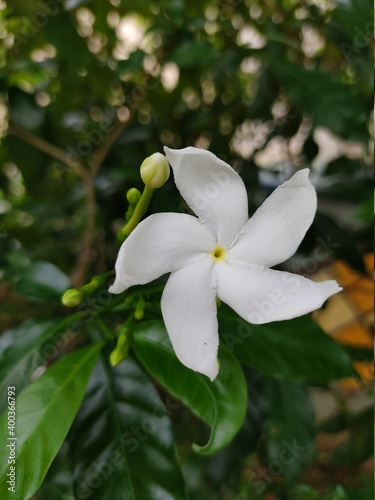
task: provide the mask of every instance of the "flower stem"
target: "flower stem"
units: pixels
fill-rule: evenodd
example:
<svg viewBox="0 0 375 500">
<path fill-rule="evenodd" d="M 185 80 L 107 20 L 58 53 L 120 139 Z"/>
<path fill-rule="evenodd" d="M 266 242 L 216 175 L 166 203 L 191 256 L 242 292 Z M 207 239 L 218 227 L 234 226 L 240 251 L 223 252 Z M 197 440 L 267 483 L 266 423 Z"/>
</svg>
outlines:
<svg viewBox="0 0 375 500">
<path fill-rule="evenodd" d="M 70 289 L 65 292 L 62 297 L 62 302 L 65 306 L 70 307 L 75 307 L 79 305 L 85 297 L 91 294 L 95 291 L 100 287 L 106 285 L 108 280 L 115 272 L 111 271 L 93 277 L 90 282 L 78 289 L 76 288 Z"/>
<path fill-rule="evenodd" d="M 145 186 L 141 197 L 139 201 L 134 210 L 134 212 L 131 218 L 119 232 L 117 236 L 119 241 L 122 242 L 127 238 L 139 223 L 143 216 L 146 212 L 152 197 L 155 190 Z"/>
</svg>

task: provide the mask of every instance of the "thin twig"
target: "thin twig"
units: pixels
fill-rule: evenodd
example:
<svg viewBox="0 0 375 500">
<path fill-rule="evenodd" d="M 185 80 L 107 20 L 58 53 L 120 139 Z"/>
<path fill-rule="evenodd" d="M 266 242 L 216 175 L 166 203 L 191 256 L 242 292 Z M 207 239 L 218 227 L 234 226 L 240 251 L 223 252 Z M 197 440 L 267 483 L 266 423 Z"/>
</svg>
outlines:
<svg viewBox="0 0 375 500">
<path fill-rule="evenodd" d="M 11 122 L 8 129 L 8 134 L 16 136 L 43 152 L 59 161 L 63 164 L 74 169 L 74 170 L 82 179 L 86 180 L 90 177 L 90 173 L 81 162 L 70 159 L 70 156 L 62 149 L 56 146 L 28 131 L 19 125 Z"/>
<path fill-rule="evenodd" d="M 84 234 L 83 234 L 81 247 L 79 251 L 78 258 L 70 277 L 72 283 L 75 288 L 80 288 L 85 282 L 86 273 L 91 261 L 91 251 L 94 238 L 95 222 L 95 209 L 96 203 L 94 179 L 93 174 L 89 179 L 85 180 L 86 194 L 86 224 Z"/>
<path fill-rule="evenodd" d="M 91 172 L 95 175 L 102 165 L 103 162 L 111 148 L 121 134 L 126 124 L 129 120 L 125 121 L 118 121 L 116 122 L 112 131 L 103 141 L 96 149 L 93 154 L 93 159 L 91 162 Z"/>
<path fill-rule="evenodd" d="M 95 190 L 95 176 L 102 165 L 110 149 L 117 139 L 127 123 L 118 121 L 112 131 L 98 147 L 94 153 L 90 168 L 90 178 L 85 180 L 86 190 L 86 217 L 87 215 L 86 225 L 78 258 L 75 266 L 71 274 L 71 280 L 74 287 L 78 288 L 84 284 L 86 274 L 92 258 L 91 252 L 94 239 L 95 223 L 95 207 L 96 203 Z"/>
<path fill-rule="evenodd" d="M 86 227 L 78 260 L 71 275 L 71 279 L 74 286 L 77 287 L 84 283 L 85 276 L 91 260 L 91 247 L 94 239 L 95 219 L 95 197 L 94 180 L 97 173 L 101 167 L 108 153 L 113 145 L 121 134 L 124 128 L 129 122 L 134 115 L 138 107 L 134 107 L 126 121 L 117 121 L 114 128 L 106 138 L 97 148 L 94 152 L 92 161 L 90 165 L 91 183 L 86 181 L 87 195 L 87 201 L 86 205 L 87 219 Z"/>
<path fill-rule="evenodd" d="M 97 148 L 94 152 L 93 157 L 91 164 L 91 169 L 94 174 L 99 170 L 104 160 L 112 146 L 116 141 L 121 134 L 124 128 L 132 119 L 137 112 L 139 108 L 143 101 L 139 100 L 132 105 L 129 110 L 129 114 L 125 120 L 116 120 L 114 128 L 110 133 Z M 143 86 L 146 87 L 148 82 L 150 78 L 150 74 L 146 74 L 143 82 Z"/>
</svg>

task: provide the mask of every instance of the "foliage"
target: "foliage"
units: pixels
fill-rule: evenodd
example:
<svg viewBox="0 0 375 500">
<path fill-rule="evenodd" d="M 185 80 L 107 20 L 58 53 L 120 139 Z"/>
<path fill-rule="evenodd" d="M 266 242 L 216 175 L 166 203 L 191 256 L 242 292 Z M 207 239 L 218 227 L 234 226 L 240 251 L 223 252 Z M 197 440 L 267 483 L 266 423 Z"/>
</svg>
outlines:
<svg viewBox="0 0 375 500">
<path fill-rule="evenodd" d="M 255 0 L 155 1 L 45 0 L 15 1 L 0 5 L 2 40 L 0 47 L 0 172 L 1 304 L 0 369 L 2 394 L 12 385 L 16 390 L 18 452 L 16 495 L 7 491 L 6 460 L 0 460 L 0 498 L 82 498 L 151 499 L 218 498 L 255 499 L 272 492 L 279 498 L 370 499 L 369 477 L 346 489 L 339 484 L 310 485 L 303 472 L 317 461 L 314 444 L 316 428 L 309 390 L 313 387 L 327 387 L 336 380 L 357 375 L 351 364 L 357 353 L 338 344 L 309 317 L 255 327 L 241 320 L 223 305 L 219 306 L 221 372 L 215 383 L 181 365 L 173 353 L 161 319 L 160 298 L 165 279 L 115 297 L 106 292 L 118 247 L 116 235 L 126 222 L 126 190 L 143 187 L 138 170 L 144 158 L 166 146 L 177 148 L 194 145 L 207 148 L 236 167 L 248 187 L 251 212 L 290 169 L 315 165 L 320 210 L 294 261 L 285 264 L 284 269 L 299 268 L 304 275 L 338 257 L 363 274 L 363 254 L 372 247 L 373 182 L 370 166 L 369 126 L 372 101 L 372 5 L 366 0 L 342 2 L 259 2 Z M 326 433 L 346 429 L 350 437 L 328 460 L 337 468 L 359 467 L 371 454 L 372 409 L 354 415 L 344 405 L 334 421 L 326 422 Z M 171 179 L 153 197 L 148 212 L 188 211 Z M 62 294 L 70 286 L 81 287 L 95 275 L 102 276 L 73 314 L 59 302 Z M 340 154 L 326 164 L 319 159 L 323 146 L 318 137 L 322 129 L 341 140 Z M 128 317 L 133 319 L 123 361 L 114 367 L 108 362 Z M 280 143 L 286 156 L 263 168 L 260 155 Z M 0 427 L 7 435 L 7 402 L 2 395 Z M 370 357 L 365 348 L 360 356 Z"/>
</svg>

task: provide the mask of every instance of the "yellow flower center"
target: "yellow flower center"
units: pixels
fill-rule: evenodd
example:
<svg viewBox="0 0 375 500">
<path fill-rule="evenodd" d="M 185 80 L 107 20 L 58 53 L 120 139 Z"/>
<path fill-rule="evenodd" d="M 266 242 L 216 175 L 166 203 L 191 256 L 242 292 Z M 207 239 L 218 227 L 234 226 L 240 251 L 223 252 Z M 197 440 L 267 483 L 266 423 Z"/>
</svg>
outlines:
<svg viewBox="0 0 375 500">
<path fill-rule="evenodd" d="M 220 260 L 224 261 L 225 260 L 226 250 L 218 246 L 215 248 L 210 252 L 215 262 Z"/>
</svg>

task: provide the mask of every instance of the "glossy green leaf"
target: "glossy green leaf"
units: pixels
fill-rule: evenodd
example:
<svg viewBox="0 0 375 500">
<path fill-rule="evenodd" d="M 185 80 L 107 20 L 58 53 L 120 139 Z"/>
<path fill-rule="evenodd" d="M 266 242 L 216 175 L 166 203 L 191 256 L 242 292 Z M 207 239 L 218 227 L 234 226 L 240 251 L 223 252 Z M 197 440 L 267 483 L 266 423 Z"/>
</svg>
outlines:
<svg viewBox="0 0 375 500">
<path fill-rule="evenodd" d="M 35 500 L 49 500 L 53 499 L 68 500 L 73 500 L 73 480 L 70 461 L 69 462 L 68 447 L 63 445 L 59 452 L 53 461 L 46 475 L 40 488 L 35 496 Z"/>
<path fill-rule="evenodd" d="M 304 379 L 319 383 L 325 383 L 331 380 L 343 378 L 357 375 L 352 366 L 350 358 L 343 347 L 338 344 L 330 337 L 308 316 L 261 325 L 252 325 L 246 322 L 222 305 L 219 312 L 219 327 L 222 339 L 228 347 L 241 362 L 248 364 L 269 375 L 295 379 Z"/>
<path fill-rule="evenodd" d="M 304 382 L 281 379 L 268 379 L 265 388 L 265 393 L 268 405 L 264 422 L 264 427 L 266 442 L 268 469 L 271 474 L 277 475 L 282 474 L 287 481 L 291 481 L 299 476 L 303 470 L 313 457 L 314 451 L 315 424 L 313 407 L 307 390 L 307 386 Z"/>
<path fill-rule="evenodd" d="M 0 336 L 0 413 L 5 410 L 6 402 L 6 390 L 9 385 L 16 386 L 17 395 L 29 381 L 31 376 L 37 368 L 45 364 L 57 353 L 58 335 L 63 330 L 65 325 L 73 321 L 72 318 L 66 318 L 57 322 L 51 322 L 53 321 L 38 323 L 31 321 L 27 321 L 23 323 L 17 328 L 9 330 Z"/>
<path fill-rule="evenodd" d="M 16 399 L 16 427 L 15 431 L 17 449 L 15 466 L 17 474 L 15 493 L 9 493 L 7 481 L 9 449 L 4 446 L 0 449 L 0 497 L 4 499 L 23 500 L 30 497 L 36 492 L 43 480 L 53 459 L 59 450 L 64 440 L 82 401 L 88 381 L 101 347 L 101 342 L 77 350 L 61 359 L 44 372 L 38 379 L 27 387 Z M 6 411 L 0 419 L 0 436 L 9 436 Z"/>
<path fill-rule="evenodd" d="M 70 280 L 63 272 L 54 265 L 48 262 L 38 262 L 33 264 L 22 273 L 16 283 L 15 288 L 16 291 L 21 294 L 31 298 L 43 300 L 51 300 L 60 301 L 61 295 L 70 285 Z"/>
<path fill-rule="evenodd" d="M 203 454 L 210 454 L 219 450 L 228 444 L 238 431 L 244 419 L 246 408 L 247 395 L 246 384 L 242 370 L 235 357 L 222 345 L 219 352 L 220 370 L 218 377 L 212 382 L 206 377 L 183 366 L 175 355 L 162 321 L 153 321 L 139 324 L 134 335 L 134 346 L 136 353 L 148 371 L 175 396 L 190 408 L 195 414 L 212 427 L 209 443 L 202 447 L 195 446 L 195 450 Z"/>
<path fill-rule="evenodd" d="M 211 456 L 204 462 L 207 464 L 207 471 L 204 478 L 211 483 L 227 489 L 232 490 L 234 486 L 240 478 L 242 472 L 246 466 L 249 456 L 254 456 L 258 449 L 259 439 L 262 439 L 263 432 L 262 428 L 265 412 L 264 381 L 264 377 L 255 370 L 247 366 L 243 367 L 248 390 L 248 395 L 247 410 L 244 422 L 239 432 L 229 444 L 223 449 Z M 248 497 L 252 498 L 249 490 Z"/>
<path fill-rule="evenodd" d="M 108 365 L 108 355 L 100 358 L 93 372 L 82 407 L 77 416 L 68 438 L 71 448 L 71 454 L 74 470 L 74 493 L 76 498 L 99 498 L 103 500 L 127 500 L 159 498 L 165 500 L 182 500 L 186 498 L 184 482 L 177 456 L 169 416 L 176 406 L 164 407 L 153 385 L 134 360 L 129 358 L 114 368 Z"/>
</svg>

